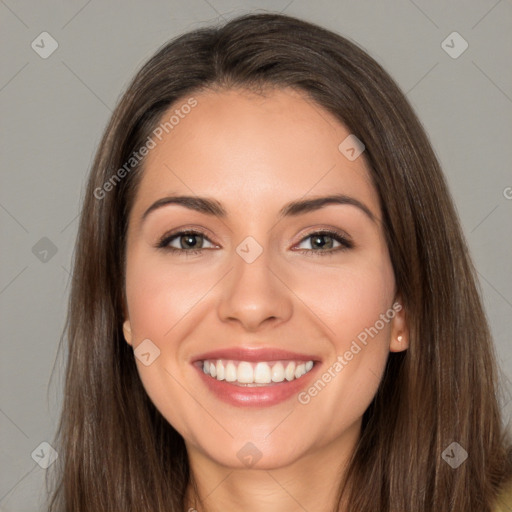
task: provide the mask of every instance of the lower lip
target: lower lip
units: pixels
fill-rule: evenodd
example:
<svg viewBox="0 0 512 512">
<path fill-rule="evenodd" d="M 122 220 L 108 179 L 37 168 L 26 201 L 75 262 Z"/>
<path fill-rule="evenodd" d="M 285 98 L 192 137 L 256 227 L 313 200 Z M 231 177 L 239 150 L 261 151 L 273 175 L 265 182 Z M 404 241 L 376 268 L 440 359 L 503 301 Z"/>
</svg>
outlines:
<svg viewBox="0 0 512 512">
<path fill-rule="evenodd" d="M 211 392 L 223 401 L 236 406 L 269 406 L 278 404 L 296 395 L 308 385 L 319 364 L 315 363 L 313 367 L 310 371 L 299 378 L 291 381 L 286 380 L 266 386 L 257 386 L 251 387 L 245 386 L 241 386 L 227 382 L 224 380 L 220 381 L 204 373 L 202 366 L 194 365 L 202 380 Z"/>
</svg>

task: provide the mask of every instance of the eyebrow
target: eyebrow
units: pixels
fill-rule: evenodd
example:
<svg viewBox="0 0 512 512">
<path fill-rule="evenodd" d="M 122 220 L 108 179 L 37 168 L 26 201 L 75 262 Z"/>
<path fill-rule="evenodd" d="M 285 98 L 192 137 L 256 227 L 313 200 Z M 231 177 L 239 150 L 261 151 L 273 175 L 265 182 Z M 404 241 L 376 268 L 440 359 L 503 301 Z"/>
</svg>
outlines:
<svg viewBox="0 0 512 512">
<path fill-rule="evenodd" d="M 352 197 L 342 194 L 330 195 L 294 201 L 287 204 L 279 211 L 278 218 L 281 219 L 285 217 L 296 216 L 309 212 L 318 210 L 325 206 L 333 204 L 348 205 L 354 206 L 364 212 L 371 221 L 376 222 L 376 217 L 368 207 L 360 201 Z M 217 200 L 203 197 L 193 196 L 168 196 L 157 200 L 144 212 L 141 218 L 141 223 L 145 220 L 150 213 L 158 209 L 171 204 L 176 204 L 195 211 L 224 219 L 228 214 L 222 205 Z"/>
</svg>

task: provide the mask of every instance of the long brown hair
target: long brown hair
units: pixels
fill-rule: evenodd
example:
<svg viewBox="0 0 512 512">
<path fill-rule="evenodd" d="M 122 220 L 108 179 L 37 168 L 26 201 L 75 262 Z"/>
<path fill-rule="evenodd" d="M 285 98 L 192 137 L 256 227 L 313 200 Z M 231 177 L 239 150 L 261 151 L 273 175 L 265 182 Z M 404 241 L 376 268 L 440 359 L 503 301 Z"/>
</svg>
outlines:
<svg viewBox="0 0 512 512">
<path fill-rule="evenodd" d="M 307 93 L 313 102 L 333 114 L 366 145 L 365 157 L 380 199 L 385 234 L 399 292 L 405 305 L 410 331 L 410 347 L 406 352 L 390 354 L 379 390 L 363 418 L 362 433 L 339 491 L 351 511 L 410 512 L 490 512 L 499 488 L 512 474 L 511 442 L 502 424 L 498 400 L 498 370 L 488 327 L 465 241 L 443 175 L 425 132 L 403 93 L 379 64 L 349 40 L 308 22 L 274 13 L 241 16 L 222 26 L 194 30 L 166 44 L 141 68 L 118 103 L 102 139 L 91 170 L 83 203 L 74 258 L 73 280 L 65 329 L 68 353 L 63 409 L 54 444 L 60 456 L 50 470 L 56 471 L 49 507 L 50 512 L 184 511 L 184 495 L 191 479 L 184 440 L 153 406 L 138 377 L 133 351 L 123 339 L 125 243 L 127 220 L 145 160 L 125 165 L 152 134 L 167 109 L 206 89 L 291 87 Z M 467 451 L 468 459 L 455 470 L 442 459 L 442 452 L 454 441 Z"/>
</svg>

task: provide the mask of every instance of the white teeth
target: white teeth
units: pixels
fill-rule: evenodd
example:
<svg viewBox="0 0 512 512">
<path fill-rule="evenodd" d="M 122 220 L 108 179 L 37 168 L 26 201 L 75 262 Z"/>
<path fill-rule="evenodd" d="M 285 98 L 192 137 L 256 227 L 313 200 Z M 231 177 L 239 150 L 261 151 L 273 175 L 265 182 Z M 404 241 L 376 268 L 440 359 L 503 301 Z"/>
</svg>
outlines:
<svg viewBox="0 0 512 512">
<path fill-rule="evenodd" d="M 298 361 L 283 361 L 261 362 L 253 363 L 245 361 L 226 361 L 220 360 L 204 360 L 202 367 L 204 373 L 220 381 L 224 380 L 227 382 L 246 385 L 263 385 L 273 383 L 279 383 L 285 380 L 290 381 L 297 379 L 301 377 L 312 369 L 314 365 L 312 360 L 306 362 Z"/>
<path fill-rule="evenodd" d="M 272 371 L 271 380 L 274 382 L 281 382 L 284 380 L 285 376 L 284 368 L 282 364 L 283 363 L 278 362 L 272 367 Z"/>
<path fill-rule="evenodd" d="M 295 378 L 299 378 L 306 373 L 305 364 L 298 364 L 295 371 Z"/>
<path fill-rule="evenodd" d="M 225 376 L 225 370 L 224 366 L 221 361 L 217 361 L 216 368 L 216 376 L 217 380 L 224 380 Z"/>
<path fill-rule="evenodd" d="M 291 362 L 286 366 L 285 373 L 285 378 L 289 381 L 293 380 L 294 379 L 295 369 L 295 363 Z"/>
<path fill-rule="evenodd" d="M 271 371 L 270 367 L 267 363 L 263 362 L 259 362 L 256 366 L 254 373 L 254 382 L 262 384 L 271 382 Z"/>
<path fill-rule="evenodd" d="M 253 369 L 251 364 L 247 362 L 240 362 L 237 369 L 237 378 L 238 382 L 243 383 L 250 383 L 254 382 L 254 374 Z"/>
<path fill-rule="evenodd" d="M 232 362 L 229 362 L 226 367 L 225 376 L 227 382 L 233 382 L 237 380 L 237 370 L 235 366 Z"/>
</svg>

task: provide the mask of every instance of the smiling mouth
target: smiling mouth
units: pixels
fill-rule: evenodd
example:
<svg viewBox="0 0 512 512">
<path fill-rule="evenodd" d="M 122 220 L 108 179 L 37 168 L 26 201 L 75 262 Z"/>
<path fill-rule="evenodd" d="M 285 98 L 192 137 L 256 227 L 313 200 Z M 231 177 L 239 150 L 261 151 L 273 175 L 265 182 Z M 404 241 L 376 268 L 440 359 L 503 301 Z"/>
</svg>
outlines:
<svg viewBox="0 0 512 512">
<path fill-rule="evenodd" d="M 283 360 L 266 362 L 266 361 L 253 362 L 221 359 L 209 359 L 201 361 L 197 361 L 197 364 L 206 375 L 218 381 L 224 381 L 236 386 L 253 387 L 266 386 L 278 384 L 284 382 L 290 382 L 299 379 L 313 368 L 314 364 L 313 360 L 305 361 Z"/>
</svg>

